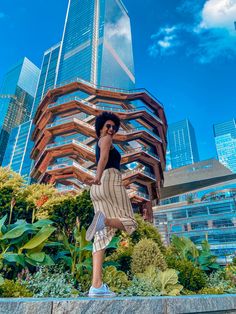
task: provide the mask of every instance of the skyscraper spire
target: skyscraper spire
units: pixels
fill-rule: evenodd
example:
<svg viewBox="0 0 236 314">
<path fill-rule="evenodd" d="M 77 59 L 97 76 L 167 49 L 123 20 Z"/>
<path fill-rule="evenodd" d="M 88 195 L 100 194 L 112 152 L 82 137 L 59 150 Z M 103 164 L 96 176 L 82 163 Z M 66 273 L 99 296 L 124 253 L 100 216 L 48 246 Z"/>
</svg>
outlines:
<svg viewBox="0 0 236 314">
<path fill-rule="evenodd" d="M 119 88 L 132 89 L 135 83 L 133 57 L 130 21 L 127 11 L 120 0 L 69 0 L 62 40 L 61 50 L 60 52 L 55 83 L 59 84 L 63 82 L 77 78 L 83 79 L 97 85 L 107 86 Z"/>
</svg>

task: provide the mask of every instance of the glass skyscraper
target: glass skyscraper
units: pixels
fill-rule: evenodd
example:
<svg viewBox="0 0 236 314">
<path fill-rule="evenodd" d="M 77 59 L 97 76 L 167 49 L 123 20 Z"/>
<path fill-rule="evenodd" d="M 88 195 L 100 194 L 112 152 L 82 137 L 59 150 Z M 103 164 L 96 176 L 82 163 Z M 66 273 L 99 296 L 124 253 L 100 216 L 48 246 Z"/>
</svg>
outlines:
<svg viewBox="0 0 236 314">
<path fill-rule="evenodd" d="M 58 61 L 58 58 L 60 50 L 60 43 L 58 43 L 50 48 L 46 51 L 44 53 L 39 80 L 38 84 L 37 91 L 31 116 L 32 120 L 34 116 L 38 106 L 44 95 L 45 95 L 49 88 L 53 86 L 55 82 L 57 65 Z"/>
<path fill-rule="evenodd" d="M 2 166 L 10 166 L 14 171 L 26 176 L 27 182 L 30 183 L 30 172 L 32 161 L 30 158 L 30 154 L 33 146 L 33 141 L 31 141 L 31 137 L 33 130 L 33 118 L 37 109 L 37 107 L 46 92 L 48 91 L 49 87 L 53 86 L 55 82 L 56 70 L 60 48 L 60 43 L 58 43 L 46 51 L 45 51 L 41 67 L 40 75 L 38 80 L 36 96 L 31 104 L 30 113 L 26 122 L 13 129 L 10 135 L 9 142 L 5 154 L 3 161 Z"/>
<path fill-rule="evenodd" d="M 30 184 L 30 179 L 29 175 L 32 161 L 29 156 L 31 151 L 33 147 L 33 143 L 30 139 L 33 130 L 32 125 L 33 120 L 32 119 L 28 121 L 13 129 L 10 136 L 5 154 L 2 166 L 10 166 L 12 170 L 20 174 L 25 177 L 27 183 Z"/>
<path fill-rule="evenodd" d="M 69 0 L 59 60 L 56 84 L 77 78 L 83 79 L 97 85 L 128 89 L 132 89 L 135 83 L 132 44 L 131 35 L 130 20 L 126 9 L 121 0 L 84 0 L 80 1 L 76 0 Z"/>
<path fill-rule="evenodd" d="M 22 123 L 28 121 L 30 118 L 32 108 L 38 79 L 39 75 L 39 70 L 31 61 L 25 58 L 18 63 L 8 71 L 4 78 L 2 86 L 0 90 L 0 164 L 1 166 L 7 145 L 11 130 Z"/>
<path fill-rule="evenodd" d="M 190 164 L 192 164 L 199 161 L 199 157 L 196 139 L 195 132 L 189 120 L 186 119 L 169 125 L 167 134 L 168 140 L 168 146 L 170 163 L 172 169 L 184 166 Z"/>
<path fill-rule="evenodd" d="M 216 148 L 219 161 L 233 172 L 236 173 L 236 123 L 235 119 L 232 119 L 232 120 L 217 124 L 213 125 Z"/>
</svg>

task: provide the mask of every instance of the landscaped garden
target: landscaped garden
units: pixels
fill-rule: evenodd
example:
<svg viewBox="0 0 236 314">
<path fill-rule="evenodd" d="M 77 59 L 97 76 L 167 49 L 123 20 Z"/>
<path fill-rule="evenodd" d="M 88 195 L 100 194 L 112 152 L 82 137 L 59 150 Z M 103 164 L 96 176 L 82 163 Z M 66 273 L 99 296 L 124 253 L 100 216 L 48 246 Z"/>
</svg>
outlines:
<svg viewBox="0 0 236 314">
<path fill-rule="evenodd" d="M 59 194 L 52 185 L 34 184 L 27 186 L 21 176 L 6 168 L 0 168 L 0 297 L 69 297 L 86 296 L 91 283 L 92 269 L 92 243 L 85 240 L 85 231 L 93 218 L 93 207 L 87 190 L 82 191 L 80 195 L 66 194 Z M 175 296 L 180 295 L 236 293 L 236 260 L 225 267 L 219 266 L 216 262 L 216 257 L 211 254 L 207 239 L 203 242 L 200 249 L 192 242 L 186 238 L 173 237 L 171 245 L 166 248 L 163 244 L 157 229 L 152 225 L 144 221 L 141 216 L 137 215 L 138 228 L 130 237 L 122 232 L 117 233 L 106 252 L 104 267 L 104 280 L 114 292 L 121 296 Z"/>
</svg>

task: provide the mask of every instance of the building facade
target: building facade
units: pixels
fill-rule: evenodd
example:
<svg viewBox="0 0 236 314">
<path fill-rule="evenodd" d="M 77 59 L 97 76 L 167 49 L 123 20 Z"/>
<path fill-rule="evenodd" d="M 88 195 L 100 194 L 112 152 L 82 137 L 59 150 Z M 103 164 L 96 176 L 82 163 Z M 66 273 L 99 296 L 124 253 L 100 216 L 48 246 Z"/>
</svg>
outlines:
<svg viewBox="0 0 236 314">
<path fill-rule="evenodd" d="M 0 90 L 0 166 L 2 163 L 7 146 L 10 134 L 12 129 L 17 126 L 24 122 L 28 121 L 30 118 L 32 108 L 38 79 L 39 75 L 39 70 L 31 61 L 26 58 L 23 59 L 11 69 L 8 71 L 4 78 L 2 86 Z"/>
<path fill-rule="evenodd" d="M 219 161 L 233 172 L 236 173 L 236 120 L 232 118 L 232 120 L 214 125 L 213 127 L 214 131 L 214 135 L 216 148 Z"/>
<path fill-rule="evenodd" d="M 192 164 L 199 161 L 199 157 L 196 139 L 195 132 L 189 120 L 186 119 L 181 121 L 174 123 L 168 125 L 168 131 L 167 135 L 168 139 L 168 147 L 170 163 L 171 166 L 169 168 L 173 169 L 181 167 L 190 164 Z"/>
<path fill-rule="evenodd" d="M 6 151 L 4 157 L 2 166 L 9 166 L 14 171 L 18 173 L 25 178 L 27 184 L 31 184 L 31 179 L 29 175 L 31 170 L 32 162 L 30 158 L 30 154 L 33 147 L 33 141 L 29 139 L 32 137 L 33 126 L 33 119 L 21 124 L 17 127 L 12 129 L 9 139 Z"/>
<path fill-rule="evenodd" d="M 130 19 L 127 11 L 121 0 L 84 0 L 80 1 L 74 0 L 69 0 L 63 35 L 58 67 L 58 71 L 56 80 L 56 84 L 77 78 L 83 79 L 96 85 L 113 87 L 118 88 L 133 89 L 135 84 L 133 54 L 132 47 L 132 40 L 130 24 Z"/>
<path fill-rule="evenodd" d="M 60 43 L 58 43 L 46 51 L 45 51 L 38 80 L 35 98 L 31 100 L 31 106 L 29 114 L 25 122 L 14 128 L 11 132 L 9 140 L 4 157 L 3 161 L 2 166 L 7 166 L 11 168 L 16 172 L 20 174 L 25 176 L 27 183 L 31 183 L 30 174 L 31 168 L 33 160 L 29 157 L 33 146 L 33 140 L 32 142 L 31 137 L 34 127 L 33 122 L 33 118 L 36 112 L 38 106 L 44 95 L 50 87 L 55 84 L 56 72 L 57 65 L 60 48 Z"/>
<path fill-rule="evenodd" d="M 189 237 L 198 247 L 204 239 L 208 240 L 212 251 L 218 258 L 219 263 L 224 264 L 236 254 L 236 175 L 231 172 L 216 160 L 207 160 L 209 161 L 200 162 L 196 164 L 178 169 L 178 174 L 176 170 L 165 173 L 166 182 L 162 194 L 160 205 L 154 208 L 154 213 L 155 225 L 159 230 L 163 240 L 166 245 L 170 244 L 172 235 L 180 237 Z"/>
</svg>

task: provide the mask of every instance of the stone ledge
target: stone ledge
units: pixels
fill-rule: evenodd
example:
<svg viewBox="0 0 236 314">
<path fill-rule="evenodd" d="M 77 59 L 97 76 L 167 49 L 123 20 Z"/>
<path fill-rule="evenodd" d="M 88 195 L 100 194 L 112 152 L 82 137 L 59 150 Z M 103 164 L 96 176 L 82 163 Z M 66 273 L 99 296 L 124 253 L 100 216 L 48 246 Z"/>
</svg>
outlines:
<svg viewBox="0 0 236 314">
<path fill-rule="evenodd" d="M 236 295 L 230 295 L 200 295 L 192 296 L 170 297 L 127 297 L 105 298 L 74 298 L 68 299 L 58 298 L 8 298 L 0 299 L 0 314 L 76 314 L 98 314 L 102 313 L 109 314 L 147 314 L 145 313 L 152 314 L 188 314 L 192 313 L 205 314 L 236 314 Z"/>
</svg>

